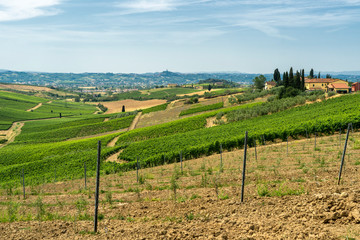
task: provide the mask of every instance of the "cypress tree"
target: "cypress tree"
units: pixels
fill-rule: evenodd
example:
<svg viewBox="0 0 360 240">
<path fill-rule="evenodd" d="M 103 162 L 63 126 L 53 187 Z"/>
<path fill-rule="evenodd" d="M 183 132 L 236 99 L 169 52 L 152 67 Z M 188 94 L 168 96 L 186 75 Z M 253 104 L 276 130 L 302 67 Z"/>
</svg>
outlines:
<svg viewBox="0 0 360 240">
<path fill-rule="evenodd" d="M 295 84 L 295 88 L 299 89 L 300 91 L 301 89 L 301 76 L 299 71 L 296 72 Z"/>
<path fill-rule="evenodd" d="M 318 78 L 320 79 L 321 77 L 320 71 L 318 74 Z"/>
<path fill-rule="evenodd" d="M 304 73 L 304 69 L 302 69 L 301 73 L 302 77 L 302 81 L 301 86 L 302 84 L 301 90 L 304 91 L 305 91 L 305 80 Z"/>
<path fill-rule="evenodd" d="M 284 80 L 283 78 L 285 88 L 289 87 L 290 85 L 289 80 L 289 76 L 287 71 L 285 74 L 284 72 Z"/>
<path fill-rule="evenodd" d="M 278 84 L 276 85 L 282 85 L 280 84 L 281 78 L 281 76 L 279 71 L 277 67 L 274 71 L 273 77 L 274 81 Z"/>
<path fill-rule="evenodd" d="M 125 112 L 125 105 L 123 105 L 122 108 L 122 112 Z"/>
<path fill-rule="evenodd" d="M 309 77 L 310 79 L 314 78 L 314 71 L 312 68 L 310 71 Z"/>
<path fill-rule="evenodd" d="M 289 74 L 289 86 L 296 88 L 294 78 L 293 69 L 291 66 Z"/>
<path fill-rule="evenodd" d="M 285 84 L 286 74 L 284 71 L 282 80 L 281 85 L 284 85 Z"/>
</svg>

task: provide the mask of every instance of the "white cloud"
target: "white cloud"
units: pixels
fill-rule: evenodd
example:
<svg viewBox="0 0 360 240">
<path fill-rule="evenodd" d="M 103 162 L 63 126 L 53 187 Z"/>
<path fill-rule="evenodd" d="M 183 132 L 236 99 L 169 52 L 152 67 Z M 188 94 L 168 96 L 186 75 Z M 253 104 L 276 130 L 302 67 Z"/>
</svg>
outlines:
<svg viewBox="0 0 360 240">
<path fill-rule="evenodd" d="M 0 0 L 0 22 L 9 21 L 21 20 L 26 19 L 42 16 L 48 16 L 57 14 L 59 11 L 51 7 L 60 4 L 60 0 Z"/>
<path fill-rule="evenodd" d="M 261 0 L 245 1 L 237 2 L 237 9 L 242 6 L 244 7 L 238 13 L 218 14 L 217 19 L 229 25 L 223 27 L 248 27 L 262 32 L 269 36 L 290 39 L 294 39 L 290 36 L 285 35 L 284 29 L 304 27 L 330 28 L 332 29 L 346 26 L 346 25 L 360 21 L 360 10 L 357 6 L 360 4 L 360 0 L 321 0 L 315 1 L 305 0 L 301 1 L 287 0 L 271 0 L 267 1 Z M 221 4 L 236 4 L 235 1 L 226 0 Z"/>
<path fill-rule="evenodd" d="M 128 1 L 124 3 L 119 3 L 115 6 L 123 10 L 120 14 L 126 15 L 127 14 L 143 13 L 150 12 L 154 12 L 171 11 L 175 10 L 179 7 L 184 6 L 203 3 L 210 2 L 210 0 L 131 0 L 133 1 Z"/>
</svg>

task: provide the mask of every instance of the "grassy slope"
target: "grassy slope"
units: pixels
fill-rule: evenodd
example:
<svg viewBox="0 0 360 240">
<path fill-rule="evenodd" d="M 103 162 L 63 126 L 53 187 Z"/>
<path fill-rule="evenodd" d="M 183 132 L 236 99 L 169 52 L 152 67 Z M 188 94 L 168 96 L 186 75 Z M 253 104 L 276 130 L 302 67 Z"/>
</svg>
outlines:
<svg viewBox="0 0 360 240">
<path fill-rule="evenodd" d="M 134 119 L 135 115 L 128 116 L 114 119 L 104 122 L 104 116 L 93 118 L 86 119 L 86 118 L 76 120 L 57 123 L 59 120 L 54 121 L 52 120 L 48 120 L 54 124 L 43 125 L 41 121 L 37 121 L 26 123 L 23 128 L 22 132 L 16 139 L 15 143 L 30 143 L 53 142 L 63 141 L 67 139 L 87 136 L 107 132 L 128 128 Z"/>
<path fill-rule="evenodd" d="M 84 114 L 93 112 L 97 109 L 95 106 L 80 104 L 82 103 L 67 103 L 59 101 L 55 101 L 51 103 L 47 103 L 48 101 L 47 99 L 15 93 L 0 91 L 0 130 L 5 130 L 9 128 L 13 122 L 17 121 L 50 118 L 58 117 L 60 112 L 61 112 L 63 116 L 67 116 Z M 34 107 L 40 103 L 44 103 L 41 107 L 31 112 L 27 112 L 26 110 Z M 53 113 L 50 112 L 53 110 Z"/>
</svg>

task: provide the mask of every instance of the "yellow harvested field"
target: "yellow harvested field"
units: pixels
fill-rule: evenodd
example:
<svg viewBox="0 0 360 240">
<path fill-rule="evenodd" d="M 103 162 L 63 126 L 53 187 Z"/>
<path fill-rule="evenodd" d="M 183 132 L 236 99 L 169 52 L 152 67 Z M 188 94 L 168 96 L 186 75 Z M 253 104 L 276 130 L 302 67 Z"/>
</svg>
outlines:
<svg viewBox="0 0 360 240">
<path fill-rule="evenodd" d="M 46 87 L 33 86 L 29 85 L 25 85 L 7 84 L 0 84 L 0 89 L 11 89 L 25 91 L 45 91 L 47 92 L 54 91 L 53 89 Z"/>
<path fill-rule="evenodd" d="M 131 100 L 133 99 L 129 99 L 125 100 L 109 102 L 102 102 L 100 103 L 109 109 L 106 113 L 115 113 L 120 112 L 122 111 L 122 107 L 124 104 L 126 112 L 127 111 L 132 111 L 136 110 L 149 108 L 155 106 L 166 103 L 166 100 L 158 100 L 158 99 L 143 101 Z"/>
<path fill-rule="evenodd" d="M 200 91 L 186 94 L 181 94 L 177 94 L 177 96 L 184 96 L 187 95 L 186 96 L 201 95 L 206 94 L 204 93 L 209 91 L 205 90 L 204 91 Z"/>
</svg>

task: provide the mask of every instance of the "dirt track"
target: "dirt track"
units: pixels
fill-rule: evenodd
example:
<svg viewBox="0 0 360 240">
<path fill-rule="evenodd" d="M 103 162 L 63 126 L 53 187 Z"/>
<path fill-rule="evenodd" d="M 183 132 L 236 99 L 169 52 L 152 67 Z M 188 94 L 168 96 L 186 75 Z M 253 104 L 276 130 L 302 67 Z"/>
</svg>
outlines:
<svg viewBox="0 0 360 240">
<path fill-rule="evenodd" d="M 27 110 L 25 111 L 29 112 L 33 110 L 35 110 L 43 105 L 41 104 L 43 103 L 40 103 L 34 107 Z"/>
</svg>

